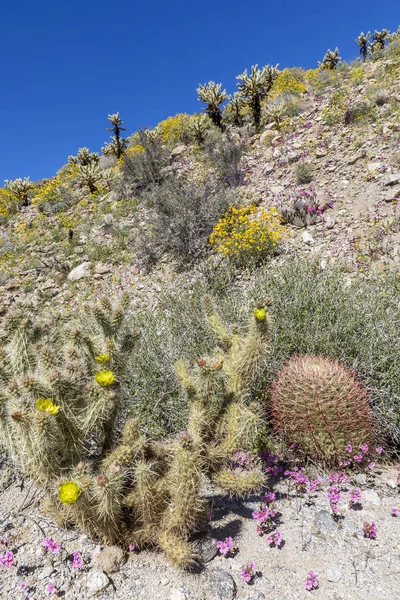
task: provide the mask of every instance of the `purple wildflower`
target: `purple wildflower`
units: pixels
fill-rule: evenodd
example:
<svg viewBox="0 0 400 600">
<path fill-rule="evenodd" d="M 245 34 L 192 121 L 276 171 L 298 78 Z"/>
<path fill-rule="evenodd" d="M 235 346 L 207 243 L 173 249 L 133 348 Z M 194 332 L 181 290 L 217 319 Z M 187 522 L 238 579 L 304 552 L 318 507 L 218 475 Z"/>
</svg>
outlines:
<svg viewBox="0 0 400 600">
<path fill-rule="evenodd" d="M 329 489 L 327 494 L 327 498 L 330 502 L 332 511 L 335 513 L 338 511 L 338 503 L 341 499 L 340 489 L 336 485 L 332 485 Z"/>
<path fill-rule="evenodd" d="M 276 499 L 276 494 L 272 492 L 268 492 L 266 495 L 261 498 L 261 502 L 268 504 L 274 502 Z"/>
<path fill-rule="evenodd" d="M 284 538 L 282 534 L 277 530 L 276 531 L 269 535 L 266 539 L 266 541 L 269 546 L 273 546 L 278 547 L 282 545 L 284 541 Z"/>
<path fill-rule="evenodd" d="M 73 551 L 73 557 L 72 568 L 78 569 L 78 570 L 82 568 L 84 565 L 84 563 L 81 555 L 79 551 L 75 551 L 74 553 Z"/>
<path fill-rule="evenodd" d="M 28 587 L 28 583 L 26 582 L 22 582 L 19 587 L 19 591 L 25 591 Z"/>
<path fill-rule="evenodd" d="M 48 595 L 54 594 L 56 590 L 56 586 L 53 584 L 51 583 L 47 585 L 46 590 Z"/>
<path fill-rule="evenodd" d="M 232 551 L 234 546 L 234 542 L 232 537 L 228 537 L 223 541 L 217 541 L 216 545 L 221 555 L 226 556 Z"/>
<path fill-rule="evenodd" d="M 374 522 L 370 524 L 366 522 L 365 522 L 363 527 L 364 537 L 366 537 L 371 539 L 375 539 L 377 534 L 376 526 Z"/>
<path fill-rule="evenodd" d="M 394 507 L 391 510 L 391 514 L 393 517 L 397 517 L 399 515 L 399 511 L 400 512 L 398 508 Z"/>
<path fill-rule="evenodd" d="M 368 452 L 369 448 L 370 447 L 366 444 L 362 445 L 359 446 L 359 447 L 361 450 L 363 455 L 364 455 Z"/>
<path fill-rule="evenodd" d="M 383 452 L 383 448 L 381 447 L 377 447 L 376 449 L 376 453 L 379 455 L 381 455 Z"/>
<path fill-rule="evenodd" d="M 59 543 L 55 542 L 52 538 L 46 537 L 45 537 L 42 542 L 43 546 L 51 552 L 51 553 L 56 554 L 60 551 L 61 547 Z"/>
<path fill-rule="evenodd" d="M 346 452 L 351 453 L 352 453 L 353 449 L 351 444 L 348 444 L 346 448 L 345 447 Z"/>
<path fill-rule="evenodd" d="M 256 564 L 252 562 L 250 562 L 245 566 L 247 567 L 242 567 L 240 571 L 240 576 L 246 583 L 250 583 L 255 575 L 256 571 Z"/>
<path fill-rule="evenodd" d="M 12 551 L 7 551 L 7 552 L 0 555 L 0 566 L 6 566 L 4 567 L 9 568 L 13 565 L 14 561 L 14 555 Z"/>
<path fill-rule="evenodd" d="M 353 457 L 354 459 L 357 463 L 361 463 L 363 459 L 363 455 L 356 455 Z"/>
<path fill-rule="evenodd" d="M 307 578 L 304 585 L 306 590 L 310 591 L 313 589 L 317 588 L 319 584 L 317 576 L 315 572 L 311 570 L 307 575 Z"/>
</svg>

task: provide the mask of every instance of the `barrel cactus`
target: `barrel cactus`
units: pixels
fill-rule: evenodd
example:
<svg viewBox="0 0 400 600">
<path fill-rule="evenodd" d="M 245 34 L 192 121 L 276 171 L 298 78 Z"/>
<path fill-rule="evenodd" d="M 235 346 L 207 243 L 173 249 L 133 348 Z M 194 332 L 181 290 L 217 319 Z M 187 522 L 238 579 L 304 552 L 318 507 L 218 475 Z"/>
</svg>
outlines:
<svg viewBox="0 0 400 600">
<path fill-rule="evenodd" d="M 330 462 L 335 462 L 345 455 L 345 448 L 350 443 L 357 447 L 361 444 L 372 444 L 374 440 L 374 425 L 372 413 L 369 407 L 367 391 L 357 379 L 354 374 L 335 359 L 320 356 L 302 355 L 292 357 L 279 373 L 272 387 L 271 400 L 272 421 L 276 432 L 288 443 L 296 442 L 304 453 L 314 458 Z"/>
</svg>

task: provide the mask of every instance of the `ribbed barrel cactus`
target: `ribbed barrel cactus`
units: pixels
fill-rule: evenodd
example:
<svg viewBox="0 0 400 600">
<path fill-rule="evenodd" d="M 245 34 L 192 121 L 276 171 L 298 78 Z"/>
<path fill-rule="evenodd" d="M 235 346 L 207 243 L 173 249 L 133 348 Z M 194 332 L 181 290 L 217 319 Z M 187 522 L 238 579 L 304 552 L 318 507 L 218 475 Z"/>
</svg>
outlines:
<svg viewBox="0 0 400 600">
<path fill-rule="evenodd" d="M 276 433 L 289 443 L 297 442 L 304 453 L 317 459 L 328 461 L 336 461 L 345 455 L 345 448 L 350 443 L 357 447 L 361 444 L 372 444 L 374 440 L 374 424 L 372 414 L 369 407 L 367 391 L 351 371 L 334 359 L 318 356 L 302 355 L 291 358 L 278 374 L 272 387 L 271 398 L 272 421 Z"/>
</svg>

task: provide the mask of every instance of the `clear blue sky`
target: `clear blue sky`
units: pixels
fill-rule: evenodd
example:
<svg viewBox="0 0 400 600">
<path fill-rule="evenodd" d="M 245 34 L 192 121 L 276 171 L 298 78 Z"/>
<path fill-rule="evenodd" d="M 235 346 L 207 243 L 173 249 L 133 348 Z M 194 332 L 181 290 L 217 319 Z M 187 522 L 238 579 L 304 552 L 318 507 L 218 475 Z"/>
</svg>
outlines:
<svg viewBox="0 0 400 600">
<path fill-rule="evenodd" d="M 0 8 L 1 33 L 0 38 L 1 73 L 0 98 L 0 187 L 5 179 L 29 176 L 34 180 L 53 175 L 79 147 L 86 146 L 97 152 L 108 138 L 107 114 L 119 111 L 130 134 L 142 126 L 153 127 L 162 119 L 180 112 L 196 112 L 201 106 L 196 97 L 196 85 L 213 80 L 222 83 L 230 94 L 236 89 L 235 77 L 253 64 L 279 63 L 281 68 L 288 66 L 315 67 L 327 49 L 337 45 L 343 58 L 349 61 L 358 55 L 354 39 L 362 31 L 386 28 L 394 31 L 400 23 L 400 0 L 337 0 L 331 3 L 324 0 L 284 0 L 197 2 L 186 0 L 155 1 L 53 0 L 2 0 Z"/>
</svg>

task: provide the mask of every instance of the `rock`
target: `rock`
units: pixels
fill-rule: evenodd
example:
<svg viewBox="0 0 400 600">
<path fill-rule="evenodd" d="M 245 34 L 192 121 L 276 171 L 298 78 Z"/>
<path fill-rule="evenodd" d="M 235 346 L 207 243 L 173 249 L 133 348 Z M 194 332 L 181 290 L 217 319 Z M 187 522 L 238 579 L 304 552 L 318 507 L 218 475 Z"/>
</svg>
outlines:
<svg viewBox="0 0 400 600">
<path fill-rule="evenodd" d="M 390 189 L 388 190 L 386 190 L 384 196 L 383 195 L 383 200 L 386 202 L 391 202 L 395 200 L 400 194 L 400 190 Z"/>
<path fill-rule="evenodd" d="M 97 561 L 99 566 L 105 573 L 110 574 L 114 573 L 119 571 L 121 566 L 126 562 L 126 554 L 120 547 L 116 546 L 106 546 L 99 554 L 97 557 Z"/>
<path fill-rule="evenodd" d="M 182 145 L 178 146 L 171 151 L 171 156 L 177 156 L 182 154 L 186 152 L 187 150 L 187 146 L 185 145 Z"/>
<path fill-rule="evenodd" d="M 272 186 L 270 189 L 271 193 L 276 195 L 279 194 L 284 191 L 284 187 L 279 185 L 275 186 Z"/>
<path fill-rule="evenodd" d="M 273 172 L 275 167 L 274 166 L 272 163 L 266 163 L 262 171 L 263 175 L 267 175 Z"/>
<path fill-rule="evenodd" d="M 380 162 L 374 162 L 372 163 L 368 163 L 367 167 L 369 172 L 374 172 L 378 170 L 382 165 L 382 163 Z"/>
<path fill-rule="evenodd" d="M 311 528 L 311 533 L 317 536 L 321 536 L 323 537 L 327 534 L 337 531 L 338 527 L 337 523 L 334 520 L 330 512 L 326 510 L 321 510 L 316 513 L 313 524 Z"/>
<path fill-rule="evenodd" d="M 327 570 L 327 580 L 335 583 L 339 581 L 342 577 L 343 576 L 342 572 L 340 568 L 335 567 Z"/>
<path fill-rule="evenodd" d="M 184 588 L 180 588 L 172 591 L 170 596 L 170 600 L 188 600 L 189 598 L 189 591 Z"/>
<path fill-rule="evenodd" d="M 361 500 L 364 505 L 368 508 L 369 507 L 379 507 L 381 504 L 381 500 L 377 493 L 373 490 L 365 490 L 362 494 Z"/>
<path fill-rule="evenodd" d="M 394 185 L 398 183 L 400 183 L 400 173 L 395 173 L 397 174 L 393 174 L 383 180 L 383 185 L 385 186 L 389 186 Z"/>
<path fill-rule="evenodd" d="M 249 594 L 249 595 L 237 597 L 236 600 L 265 600 L 266 597 L 265 594 L 260 591 L 251 591 Z"/>
<path fill-rule="evenodd" d="M 260 137 L 260 143 L 264 144 L 268 143 L 275 137 L 275 133 L 273 131 L 267 130 L 263 132 Z"/>
<path fill-rule="evenodd" d="M 348 160 L 347 164 L 349 165 L 353 165 L 360 159 L 364 157 L 364 154 L 360 152 L 359 153 L 352 155 Z"/>
<path fill-rule="evenodd" d="M 106 588 L 109 584 L 109 580 L 106 574 L 101 571 L 97 569 L 94 569 L 89 572 L 86 582 L 86 585 L 89 591 L 94 592 L 92 593 L 98 592 Z"/>
<path fill-rule="evenodd" d="M 302 235 L 302 240 L 305 244 L 310 245 L 312 245 L 316 242 L 315 241 L 311 234 L 306 230 L 305 230 Z"/>
<path fill-rule="evenodd" d="M 219 568 L 215 568 L 210 571 L 209 577 L 208 596 L 208 600 L 234 600 L 236 593 L 236 585 L 232 576 L 225 571 Z"/>
<path fill-rule="evenodd" d="M 363 485 L 366 483 L 367 479 L 366 474 L 364 473 L 357 473 L 354 477 L 354 481 L 359 485 Z"/>
<path fill-rule="evenodd" d="M 327 154 L 327 150 L 321 148 L 317 148 L 316 151 L 316 157 L 319 158 L 325 157 Z"/>
<path fill-rule="evenodd" d="M 83 262 L 72 270 L 69 274 L 67 278 L 68 280 L 72 281 L 76 281 L 81 279 L 85 277 L 89 274 L 89 267 L 90 263 L 88 262 Z"/>
<path fill-rule="evenodd" d="M 107 265 L 104 265 L 100 263 L 99 263 L 95 266 L 94 273 L 96 274 L 100 274 L 100 275 L 108 273 L 111 271 L 111 266 Z"/>
<path fill-rule="evenodd" d="M 9 280 L 8 280 L 4 286 L 4 289 L 7 290 L 11 290 L 19 288 L 21 284 L 22 283 L 20 279 L 16 278 L 14 278 Z"/>
</svg>

